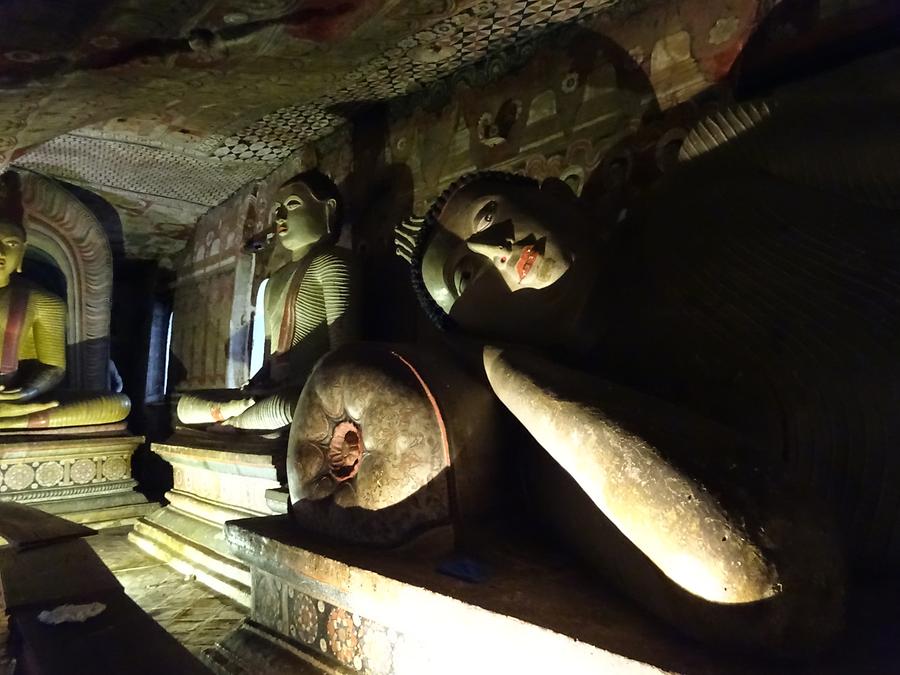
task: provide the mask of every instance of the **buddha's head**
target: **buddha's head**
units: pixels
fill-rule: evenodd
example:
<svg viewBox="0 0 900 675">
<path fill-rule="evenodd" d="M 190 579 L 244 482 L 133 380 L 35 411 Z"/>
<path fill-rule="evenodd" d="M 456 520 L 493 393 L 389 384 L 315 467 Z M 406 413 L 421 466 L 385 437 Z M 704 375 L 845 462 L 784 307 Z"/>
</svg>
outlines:
<svg viewBox="0 0 900 675">
<path fill-rule="evenodd" d="M 274 229 L 275 236 L 285 248 L 293 253 L 300 252 L 323 239 L 336 239 L 339 233 L 342 214 L 342 201 L 337 186 L 325 175 L 315 170 L 311 170 L 297 175 L 282 185 L 274 196 L 271 214 L 271 223 Z"/>
<path fill-rule="evenodd" d="M 5 175 L 0 183 L 0 287 L 7 286 L 12 275 L 17 272 L 21 272 L 26 246 L 26 232 L 22 224 L 22 209 L 18 178 L 10 172 Z"/>
<path fill-rule="evenodd" d="M 480 172 L 463 176 L 443 192 L 432 205 L 423 221 L 398 228 L 398 252 L 412 263 L 414 285 L 427 312 L 440 324 L 442 315 L 448 315 L 456 302 L 475 281 L 490 271 L 514 294 L 525 290 L 538 291 L 552 287 L 569 271 L 575 258 L 570 223 L 574 196 L 566 186 L 558 181 L 541 183 L 523 176 L 498 172 Z"/>
</svg>

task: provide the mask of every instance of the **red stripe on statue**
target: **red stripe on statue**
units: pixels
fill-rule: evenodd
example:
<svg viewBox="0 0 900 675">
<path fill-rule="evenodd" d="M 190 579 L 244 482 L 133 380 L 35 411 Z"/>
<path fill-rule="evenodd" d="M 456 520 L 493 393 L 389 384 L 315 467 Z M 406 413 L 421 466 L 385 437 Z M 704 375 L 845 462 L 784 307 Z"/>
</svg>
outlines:
<svg viewBox="0 0 900 675">
<path fill-rule="evenodd" d="M 6 375 L 17 371 L 19 360 L 19 348 L 30 292 L 28 286 L 12 285 L 8 313 L 3 342 L 2 355 L 0 355 L 0 375 Z"/>
<path fill-rule="evenodd" d="M 312 251 L 297 263 L 290 280 L 285 301 L 276 349 L 276 354 L 284 354 L 290 351 L 292 346 L 293 336 L 296 319 L 296 303 L 300 288 L 314 256 Z"/>
</svg>

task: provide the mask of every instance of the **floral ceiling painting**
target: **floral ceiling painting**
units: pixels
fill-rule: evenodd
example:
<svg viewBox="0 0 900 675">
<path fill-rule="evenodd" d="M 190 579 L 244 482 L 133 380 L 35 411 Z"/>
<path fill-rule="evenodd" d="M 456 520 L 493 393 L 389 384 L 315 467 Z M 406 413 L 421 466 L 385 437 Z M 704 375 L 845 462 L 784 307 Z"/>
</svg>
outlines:
<svg viewBox="0 0 900 675">
<path fill-rule="evenodd" d="M 406 98 L 447 75 L 515 44 L 532 42 L 559 27 L 577 23 L 601 24 L 605 15 L 635 15 L 663 5 L 663 25 L 655 18 L 656 44 L 626 46 L 642 67 L 706 85 L 726 71 L 758 20 L 779 3 L 754 0 L 728 0 L 711 9 L 690 0 L 656 3 L 639 0 L 182 0 L 85 0 L 61 3 L 49 0 L 6 0 L 0 4 L 0 166 L 36 171 L 93 190 L 113 204 L 122 219 L 125 251 L 129 257 L 157 259 L 167 265 L 187 241 L 198 218 L 248 184 L 265 178 L 309 143 L 328 135 L 371 102 Z M 828 2 L 809 3 L 819 15 Z"/>
</svg>

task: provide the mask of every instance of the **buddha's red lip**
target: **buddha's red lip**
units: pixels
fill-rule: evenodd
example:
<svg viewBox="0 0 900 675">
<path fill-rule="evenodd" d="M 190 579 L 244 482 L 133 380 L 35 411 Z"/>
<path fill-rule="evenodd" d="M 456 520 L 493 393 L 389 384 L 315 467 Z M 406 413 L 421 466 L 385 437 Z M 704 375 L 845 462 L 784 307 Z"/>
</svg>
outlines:
<svg viewBox="0 0 900 675">
<path fill-rule="evenodd" d="M 276 228 L 276 232 L 279 234 L 284 234 L 288 232 L 288 229 L 286 225 L 280 225 Z"/>
<path fill-rule="evenodd" d="M 523 249 L 518 261 L 515 266 L 520 282 L 529 274 L 536 260 L 539 256 L 539 252 L 535 251 L 533 245 L 526 245 Z"/>
</svg>

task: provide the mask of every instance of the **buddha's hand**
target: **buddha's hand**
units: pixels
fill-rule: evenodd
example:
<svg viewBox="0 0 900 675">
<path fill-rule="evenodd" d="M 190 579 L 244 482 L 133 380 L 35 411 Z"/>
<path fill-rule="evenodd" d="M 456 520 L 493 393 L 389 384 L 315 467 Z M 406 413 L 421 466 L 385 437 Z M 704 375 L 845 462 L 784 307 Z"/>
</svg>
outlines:
<svg viewBox="0 0 900 675">
<path fill-rule="evenodd" d="M 732 436 L 673 406 L 599 378 L 560 365 L 526 349 L 485 346 L 483 356 L 485 371 L 494 393 L 549 454 L 562 466 L 610 521 L 671 580 L 692 594 L 716 603 L 745 603 L 763 600 L 781 592 L 778 571 L 743 523 L 750 507 L 741 512 L 728 510 L 711 490 L 672 457 L 709 452 L 721 457 L 739 447 Z"/>
<path fill-rule="evenodd" d="M 22 387 L 8 388 L 0 384 L 0 401 L 19 401 L 26 395 L 26 391 Z"/>
<path fill-rule="evenodd" d="M 17 403 L 6 403 L 0 402 L 0 418 L 23 416 L 55 408 L 59 405 L 58 401 L 51 401 L 49 402 Z"/>
</svg>

